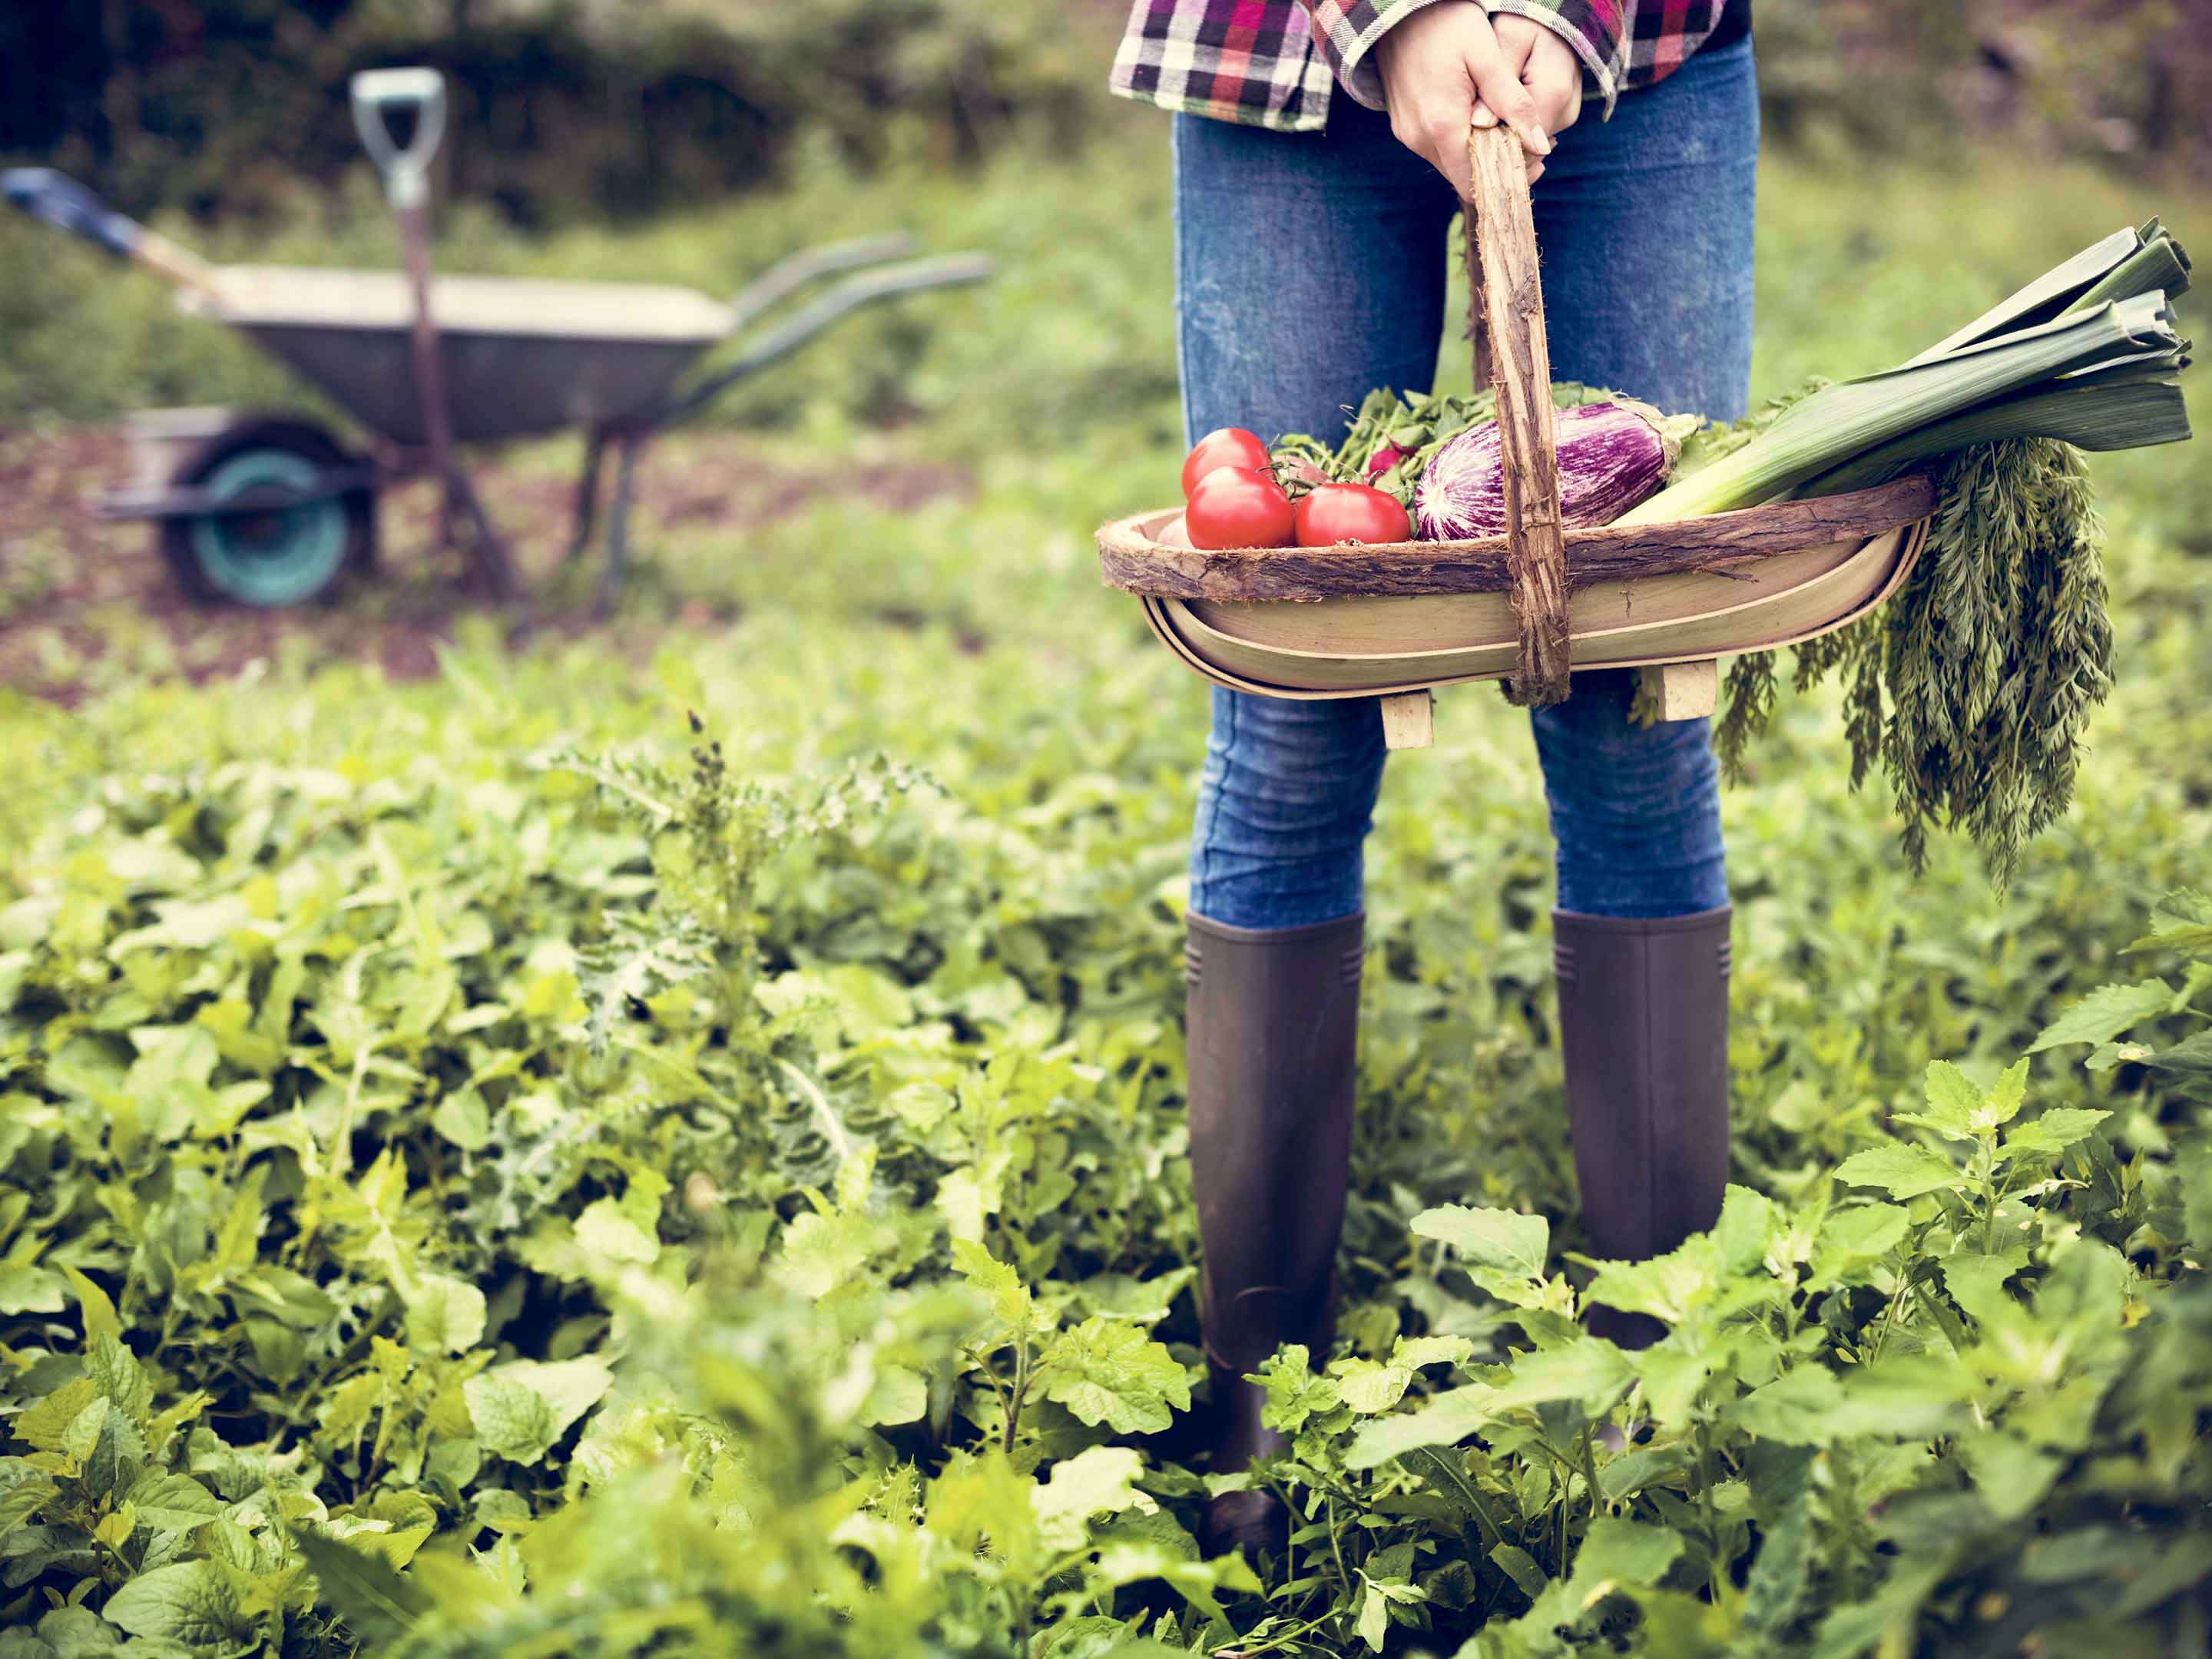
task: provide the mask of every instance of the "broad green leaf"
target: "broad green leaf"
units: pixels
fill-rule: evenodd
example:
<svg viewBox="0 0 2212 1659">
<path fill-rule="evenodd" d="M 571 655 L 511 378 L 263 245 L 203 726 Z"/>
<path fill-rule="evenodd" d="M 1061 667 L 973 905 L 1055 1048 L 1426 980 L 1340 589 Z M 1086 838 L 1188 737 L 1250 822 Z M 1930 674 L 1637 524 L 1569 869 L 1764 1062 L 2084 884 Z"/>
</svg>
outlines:
<svg viewBox="0 0 2212 1659">
<path fill-rule="evenodd" d="M 1014 1267 L 993 1257 L 984 1245 L 974 1240 L 956 1239 L 951 1249 L 956 1269 L 989 1297 L 993 1314 L 1013 1332 L 1030 1329 L 1036 1320 L 1031 1297 Z"/>
<path fill-rule="evenodd" d="M 1531 1279 L 1542 1279 L 1548 1249 L 1549 1225 L 1545 1218 L 1504 1210 L 1451 1205 L 1426 1209 L 1415 1216 L 1409 1225 L 1416 1236 L 1438 1240 L 1458 1250 L 1468 1261 Z"/>
<path fill-rule="evenodd" d="M 23 1525 L 60 1493 L 60 1487 L 52 1480 L 34 1476 L 0 1489 L 0 1537 Z"/>
<path fill-rule="evenodd" d="M 1511 1360 L 1511 1376 L 1495 1388 L 1491 1402 L 1496 1410 L 1558 1401 L 1574 1402 L 1590 1416 L 1601 1414 L 1626 1392 L 1634 1376 L 1628 1359 L 1614 1344 L 1595 1338 L 1583 1338 L 1556 1348 L 1523 1354 Z"/>
<path fill-rule="evenodd" d="M 406 1294 L 408 1340 L 416 1347 L 438 1352 L 458 1354 L 471 1349 L 483 1338 L 487 1317 L 487 1302 L 482 1291 L 472 1284 L 440 1273 L 422 1273 L 414 1279 Z"/>
<path fill-rule="evenodd" d="M 108 1337 L 120 1339 L 123 1328 L 116 1308 L 106 1291 L 74 1267 L 64 1262 L 59 1270 L 77 1297 L 88 1338 Z"/>
<path fill-rule="evenodd" d="M 1501 1543 L 1489 1551 L 1489 1559 L 1510 1577 L 1523 1594 L 1533 1601 L 1542 1595 L 1551 1582 L 1534 1559 L 1525 1551 L 1515 1546 Z"/>
<path fill-rule="evenodd" d="M 1929 1111 L 1917 1120 L 1954 1139 L 1975 1139 L 1974 1118 L 1984 1103 L 1983 1091 L 1955 1066 L 1941 1060 L 1929 1063 L 1924 1075 L 1924 1094 Z"/>
<path fill-rule="evenodd" d="M 464 1390 L 478 1443 L 486 1449 L 525 1466 L 539 1462 L 568 1429 L 605 1395 L 613 1378 L 605 1364 L 591 1358 L 550 1363 L 520 1360 L 497 1366 L 468 1379 Z"/>
<path fill-rule="evenodd" d="M 2195 957 L 2212 956 L 2212 893 L 2185 889 L 2166 894 L 2154 910 L 2154 930 L 2128 945 L 2123 954 L 2136 954 L 2152 951 L 2168 951 Z"/>
<path fill-rule="evenodd" d="M 2025 1103 L 2029 1061 L 2024 1057 L 2006 1070 L 1987 1092 L 1983 1103 L 1975 1112 L 1972 1127 L 1978 1132 L 1992 1131 L 2012 1121 Z"/>
<path fill-rule="evenodd" d="M 1961 1437 L 1957 1448 L 1972 1476 L 1976 1489 L 1997 1518 L 2009 1522 L 2026 1516 L 2042 1500 L 2062 1467 L 2063 1460 L 2001 1431 L 1989 1431 Z"/>
<path fill-rule="evenodd" d="M 2017 1305 L 2002 1291 L 2003 1283 L 2027 1264 L 2030 1256 L 2026 1246 L 2014 1246 L 1990 1255 L 1959 1254 L 1942 1258 L 1942 1269 L 1945 1287 L 1959 1306 L 1980 1324 L 1986 1325 L 2014 1311 Z"/>
<path fill-rule="evenodd" d="M 101 1610 L 107 1621 L 136 1636 L 173 1640 L 194 1648 L 224 1650 L 252 1635 L 253 1620 L 242 1610 L 230 1570 L 214 1560 L 199 1559 L 166 1565 L 129 1580 L 109 1599 Z"/>
<path fill-rule="evenodd" d="M 1190 1402 L 1188 1378 L 1182 1366 L 1164 1346 L 1127 1323 L 1095 1316 L 1060 1334 L 1048 1348 L 1036 1375 L 1046 1397 L 1066 1407 L 1081 1422 L 1094 1425 L 1103 1423 L 1120 1434 L 1158 1432 L 1170 1426 L 1173 1409 L 1188 1410 Z"/>
<path fill-rule="evenodd" d="M 1794 1366 L 1776 1381 L 1746 1395 L 1731 1408 L 1735 1419 L 1750 1434 L 1786 1444 L 1820 1447 L 1830 1444 L 1834 1436 L 1834 1414 L 1843 1401 L 1844 1389 L 1835 1376 L 1819 1364 L 1807 1363 Z"/>
<path fill-rule="evenodd" d="M 1632 1357 L 1632 1364 L 1644 1383 L 1644 1397 L 1656 1424 L 1677 1429 L 1687 1425 L 1698 1396 L 1720 1358 L 1710 1346 L 1687 1351 L 1663 1345 L 1641 1351 Z"/>
<path fill-rule="evenodd" d="M 1745 1588 L 1743 1612 L 1745 1626 L 1771 1643 L 1791 1624 L 1802 1605 L 1811 1580 L 1814 1532 L 1810 1457 L 1802 1455 L 1752 1466 L 1751 1478 L 1759 1500 L 1761 1536 Z"/>
<path fill-rule="evenodd" d="M 935 1200 L 936 1206 L 945 1215 L 948 1234 L 957 1243 L 973 1243 L 981 1249 L 988 1213 L 982 1188 L 972 1167 L 963 1167 L 948 1171 L 939 1182 Z"/>
<path fill-rule="evenodd" d="M 1726 1275 L 1747 1273 L 1759 1267 L 1781 1224 L 1778 1208 L 1770 1199 L 1743 1186 L 1731 1183 L 1725 1189 L 1722 1210 L 1711 1231 L 1718 1270 Z"/>
<path fill-rule="evenodd" d="M 1462 1364 L 1469 1358 L 1474 1347 L 1471 1340 L 1462 1336 L 1431 1335 L 1398 1338 L 1395 1345 L 1390 1364 L 1416 1369 L 1439 1363 Z"/>
<path fill-rule="evenodd" d="M 1088 1518 L 1098 1513 L 1117 1513 L 1150 1501 L 1136 1492 L 1133 1483 L 1142 1471 L 1142 1456 L 1128 1447 L 1095 1446 L 1054 1465 L 1047 1482 L 1031 1486 L 1029 1501 L 1048 1547 L 1060 1551 L 1079 1547 L 1086 1540 Z"/>
<path fill-rule="evenodd" d="M 1581 1605 L 1587 1607 L 1597 1594 L 1595 1581 L 1644 1585 L 1656 1584 L 1684 1547 L 1684 1540 L 1672 1530 L 1613 1516 L 1601 1516 L 1593 1521 L 1572 1561 L 1571 1584 L 1585 1591 Z"/>
<path fill-rule="evenodd" d="M 430 1125 L 448 1142 L 465 1151 L 478 1151 L 489 1145 L 491 1138 L 489 1112 L 480 1092 L 473 1087 L 467 1087 L 446 1094 L 430 1115 Z"/>
<path fill-rule="evenodd" d="M 315 1577 L 318 1602 L 337 1613 L 353 1633 L 365 1643 L 378 1644 L 401 1639 L 428 1607 L 428 1599 L 406 1580 L 382 1554 L 367 1552 L 305 1527 L 294 1534 L 292 1542 Z"/>
<path fill-rule="evenodd" d="M 574 1224 L 576 1241 L 586 1251 L 604 1262 L 650 1264 L 659 1257 L 660 1243 L 656 1232 L 640 1223 L 627 1199 L 609 1198 L 596 1200 L 579 1215 Z"/>
<path fill-rule="evenodd" d="M 1389 1411 L 1397 1404 L 1413 1379 L 1414 1371 L 1407 1365 L 1355 1359 L 1348 1364 L 1338 1379 L 1342 1401 L 1354 1411 L 1365 1416 Z"/>
<path fill-rule="evenodd" d="M 1901 1201 L 1938 1190 L 1961 1190 L 1966 1183 L 1959 1168 L 1923 1148 L 1899 1143 L 1869 1149 L 1847 1158 L 1835 1170 L 1835 1178 L 1844 1184 L 1877 1188 Z"/>
<path fill-rule="evenodd" d="M 2076 1108 L 2049 1108 L 2035 1119 L 2013 1127 L 2006 1135 L 1999 1149 L 2000 1160 L 2030 1155 L 2057 1157 L 2068 1147 L 2094 1133 L 2097 1125 L 2112 1115 L 2108 1111 Z"/>
<path fill-rule="evenodd" d="M 1207 1560 L 1199 1559 L 1196 1542 L 1164 1513 L 1152 1516 L 1126 1516 L 1101 1530 L 1107 1539 L 1085 1578 L 1088 1583 L 1106 1589 L 1149 1581 L 1164 1582 L 1218 1628 L 1225 1628 L 1225 1617 L 1218 1593 L 1224 1589 L 1257 1596 L 1264 1589 L 1242 1553 L 1232 1549 Z M 1172 1530 L 1173 1542 L 1124 1540 L 1133 1522 L 1161 1523 Z M 1104 1650 L 1117 1659 L 1134 1650 L 1117 1644 Z M 1188 1649 L 1156 1649 L 1163 1656 L 1186 1654 Z M 1060 1650 L 1048 1647 L 1048 1656 Z"/>
<path fill-rule="evenodd" d="M 1558 1625 L 1574 1623 L 1620 1587 L 1656 1585 L 1683 1549 L 1686 1540 L 1672 1530 L 1613 1516 L 1601 1516 L 1593 1521 L 1571 1563 L 1568 1578 L 1549 1583 L 1535 1599 L 1534 1607 L 1512 1627 L 1524 1639 L 1548 1638 Z"/>
<path fill-rule="evenodd" d="M 200 1481 L 186 1474 L 155 1474 L 141 1480 L 132 1490 L 130 1498 L 137 1505 L 141 1523 L 157 1531 L 186 1532 L 224 1511 L 227 1506 Z"/>
<path fill-rule="evenodd" d="M 878 1364 L 872 1389 L 856 1419 L 863 1426 L 895 1426 L 920 1421 L 927 1409 L 928 1382 L 921 1374 L 908 1367 L 888 1364 Z"/>
<path fill-rule="evenodd" d="M 35 1313 L 60 1313 L 65 1310 L 64 1282 L 57 1273 L 21 1261 L 0 1261 L 0 1315 L 10 1316 Z"/>
<path fill-rule="evenodd" d="M 1364 1588 L 1361 1608 L 1356 1625 L 1356 1632 L 1371 1651 L 1381 1652 L 1387 1637 L 1389 1626 L 1388 1601 L 1375 1584 L 1369 1583 Z"/>
<path fill-rule="evenodd" d="M 104 1396 L 95 1395 L 78 1413 L 64 1431 L 62 1448 L 81 1465 L 90 1459 L 110 1421 L 113 1408 Z"/>
<path fill-rule="evenodd" d="M 2161 978 L 2130 984 L 2107 983 L 2076 1000 L 2036 1037 L 2027 1051 L 2032 1054 L 2058 1046 L 2077 1043 L 2100 1044 L 2111 1042 L 2141 1022 L 2165 1012 L 2171 1005 L 2173 989 Z"/>
<path fill-rule="evenodd" d="M 1808 1290 L 1819 1291 L 1845 1283 L 1864 1282 L 1866 1271 L 1903 1242 L 1909 1221 L 1908 1212 L 1899 1206 L 1885 1203 L 1851 1205 L 1829 1212 L 1816 1241 Z"/>
<path fill-rule="evenodd" d="M 873 1255 L 878 1231 L 864 1215 L 824 1215 L 810 1209 L 794 1217 L 786 1227 L 774 1270 L 780 1281 L 794 1292 L 817 1300 L 860 1277 Z"/>
<path fill-rule="evenodd" d="M 2199 1030 L 2174 1046 L 2152 1053 L 2146 1063 L 2157 1069 L 2197 1081 L 2212 1077 L 2212 1027 Z"/>
<path fill-rule="evenodd" d="M 38 1400 L 14 1420 L 15 1434 L 38 1451 L 62 1451 L 70 1425 L 99 1395 L 96 1385 L 88 1378 L 79 1376 Z"/>
<path fill-rule="evenodd" d="M 1176 1297 L 1197 1277 L 1197 1268 L 1187 1265 L 1143 1280 L 1121 1273 L 1093 1274 L 1074 1286 L 1081 1304 L 1089 1312 L 1151 1325 L 1168 1317 Z"/>
<path fill-rule="evenodd" d="M 1345 1455 L 1346 1467 L 1357 1470 L 1377 1468 L 1406 1451 L 1426 1447 L 1455 1445 L 1498 1420 L 1504 1409 L 1496 1404 L 1498 1390 L 1486 1384 L 1477 1383 L 1447 1391 L 1427 1399 L 1415 1411 L 1380 1417 L 1360 1425 Z"/>
<path fill-rule="evenodd" d="M 1711 1261 L 1694 1240 L 1666 1255 L 1642 1261 L 1603 1263 L 1583 1293 L 1583 1300 L 1628 1311 L 1647 1313 L 1673 1326 L 1686 1322 L 1698 1306 L 1711 1298 L 1715 1288 Z"/>
<path fill-rule="evenodd" d="M 1808 1659 L 1863 1659 L 1869 1649 L 1891 1639 L 1887 1652 L 1911 1653 L 1910 1636 L 1917 1624 L 1920 1610 L 1928 1595 L 1949 1569 L 1948 1559 L 1940 1554 L 1932 1559 L 1893 1556 L 1888 1573 L 1870 1597 L 1835 1606 L 1815 1629 Z"/>
</svg>

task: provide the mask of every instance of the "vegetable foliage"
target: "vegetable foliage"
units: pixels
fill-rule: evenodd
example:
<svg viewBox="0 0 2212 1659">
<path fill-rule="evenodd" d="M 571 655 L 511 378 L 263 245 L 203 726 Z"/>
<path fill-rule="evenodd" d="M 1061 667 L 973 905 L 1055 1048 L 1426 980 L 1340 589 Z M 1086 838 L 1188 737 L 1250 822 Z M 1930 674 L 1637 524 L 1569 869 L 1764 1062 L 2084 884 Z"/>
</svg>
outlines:
<svg viewBox="0 0 2212 1659">
<path fill-rule="evenodd" d="M 1659 1262 L 1569 1274 L 1546 1219 L 1444 1159 L 1458 1103 L 1413 1081 L 1392 1016 L 1419 988 L 1386 971 L 1370 1074 L 1391 1078 L 1365 1133 L 1344 1346 L 1316 1374 L 1291 1350 L 1263 1368 L 1292 1455 L 1259 1471 L 1302 1518 L 1287 1561 L 1198 1560 L 1194 1510 L 1224 1482 L 1188 1465 L 1176 1434 L 1200 1389 L 1165 915 L 996 912 L 1018 847 L 920 774 L 878 762 L 802 781 L 743 775 L 716 743 L 577 745 L 528 713 L 363 726 L 334 767 L 240 731 L 173 773 L 110 775 L 82 758 L 0 921 L 0 1126 L 7 1659 L 102 1652 L 1147 1654 L 1224 1648 L 1285 1653 L 1858 1652 L 1912 1631 L 2002 1651 L 2187 1640 L 2203 1559 L 2209 1300 L 2192 1244 L 2209 1225 L 2198 1021 L 2212 995 L 2212 899 L 2173 897 L 2140 951 L 2165 976 L 2107 986 L 2057 1019 L 2033 1047 L 2094 1045 L 2087 1087 L 2059 1066 L 1929 1069 L 1921 1109 L 1842 1135 L 1752 1118 L 1739 1166 L 1779 1170 L 1818 1142 L 1850 1151 L 1832 1171 L 1733 1188 L 1721 1225 Z M 1579 1334 L 1577 1297 L 1658 1313 L 1674 1334 L 1639 1355 Z M 1490 1120 L 1510 1125 L 1546 1088 L 1505 1071 Z"/>
</svg>

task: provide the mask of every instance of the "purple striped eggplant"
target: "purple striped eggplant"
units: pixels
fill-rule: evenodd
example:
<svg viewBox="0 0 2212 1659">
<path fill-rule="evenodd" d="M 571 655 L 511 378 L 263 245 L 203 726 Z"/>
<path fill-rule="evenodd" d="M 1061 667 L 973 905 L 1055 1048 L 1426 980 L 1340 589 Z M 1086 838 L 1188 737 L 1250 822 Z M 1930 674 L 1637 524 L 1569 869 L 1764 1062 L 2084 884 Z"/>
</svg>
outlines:
<svg viewBox="0 0 2212 1659">
<path fill-rule="evenodd" d="M 1557 453 L 1563 520 L 1568 528 L 1606 525 L 1662 487 L 1679 455 L 1680 422 L 1672 422 L 1645 404 L 1623 399 L 1562 409 L 1557 412 Z M 1432 540 L 1476 539 L 1505 533 L 1506 521 L 1500 430 L 1492 420 L 1470 428 L 1446 442 L 1429 460 L 1414 490 L 1413 516 L 1419 537 Z"/>
</svg>

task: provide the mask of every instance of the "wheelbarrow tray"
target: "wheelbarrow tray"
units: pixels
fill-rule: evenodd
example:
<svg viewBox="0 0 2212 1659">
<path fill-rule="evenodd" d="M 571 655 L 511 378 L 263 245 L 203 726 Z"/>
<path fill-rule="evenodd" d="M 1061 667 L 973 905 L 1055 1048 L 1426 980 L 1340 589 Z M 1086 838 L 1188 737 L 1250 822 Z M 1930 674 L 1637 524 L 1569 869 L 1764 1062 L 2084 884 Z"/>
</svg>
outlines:
<svg viewBox="0 0 2212 1659">
<path fill-rule="evenodd" d="M 441 275 L 434 281 L 433 299 L 455 439 L 464 442 L 496 442 L 580 428 L 610 430 L 648 416 L 702 353 L 733 333 L 738 318 L 730 307 L 697 291 L 666 286 Z M 214 272 L 217 304 L 204 307 L 313 384 L 369 429 L 404 446 L 428 441 L 410 346 L 414 308 L 406 278 L 398 272 L 238 265 Z"/>
</svg>

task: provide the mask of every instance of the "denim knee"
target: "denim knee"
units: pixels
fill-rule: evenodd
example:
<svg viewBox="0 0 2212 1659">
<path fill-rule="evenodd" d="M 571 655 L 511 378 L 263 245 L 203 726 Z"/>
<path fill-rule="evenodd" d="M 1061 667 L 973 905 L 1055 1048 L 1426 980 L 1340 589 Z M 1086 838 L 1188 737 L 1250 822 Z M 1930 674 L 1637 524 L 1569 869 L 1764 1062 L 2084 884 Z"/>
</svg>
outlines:
<svg viewBox="0 0 2212 1659">
<path fill-rule="evenodd" d="M 1281 928 L 1334 920 L 1363 908 L 1363 854 L 1386 755 L 1378 708 L 1372 699 L 1303 702 L 1252 696 L 1217 688 L 1190 858 L 1190 908 L 1210 920 L 1242 927 Z"/>
<path fill-rule="evenodd" d="M 1632 670 L 1577 672 L 1570 700 L 1532 716 L 1555 838 L 1559 908 L 1581 914 L 1629 917 L 1666 917 L 1715 908 L 1728 902 L 1717 763 L 1711 747 L 1709 721 L 1702 720 L 1639 726 L 1628 719 L 1638 678 Z"/>
</svg>

